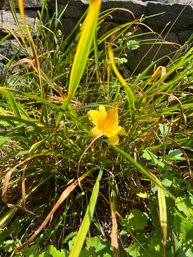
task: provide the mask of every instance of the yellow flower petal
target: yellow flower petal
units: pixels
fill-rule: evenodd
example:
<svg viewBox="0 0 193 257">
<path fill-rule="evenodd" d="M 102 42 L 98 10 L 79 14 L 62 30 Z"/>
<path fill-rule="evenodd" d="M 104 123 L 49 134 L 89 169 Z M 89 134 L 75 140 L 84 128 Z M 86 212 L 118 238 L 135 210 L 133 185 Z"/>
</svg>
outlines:
<svg viewBox="0 0 193 257">
<path fill-rule="evenodd" d="M 91 134 L 96 135 L 103 134 L 109 138 L 110 143 L 114 144 L 118 144 L 119 140 L 118 135 L 124 135 L 126 134 L 124 129 L 120 126 L 118 126 L 119 121 L 118 120 L 118 112 L 117 108 L 111 109 L 107 111 L 103 105 L 99 106 L 99 110 L 92 110 L 88 112 L 89 119 L 90 119 L 95 126 L 96 127 L 91 130 Z"/>
<path fill-rule="evenodd" d="M 105 107 L 102 105 L 100 105 L 99 108 L 100 113 L 101 117 L 102 118 L 106 118 L 107 114 Z"/>
<path fill-rule="evenodd" d="M 109 142 L 114 145 L 117 145 L 119 141 L 119 140 L 118 136 L 113 136 L 109 137 Z"/>
<path fill-rule="evenodd" d="M 99 126 L 102 119 L 105 119 L 107 115 L 106 111 L 104 106 L 99 106 L 99 111 L 97 110 L 92 110 L 88 112 L 88 115 L 90 119 L 93 123 L 94 125 Z"/>
<path fill-rule="evenodd" d="M 116 109 L 112 109 L 107 112 L 107 114 L 106 118 L 101 120 L 99 126 L 102 130 L 103 130 L 104 134 L 108 134 L 113 132 L 116 128 L 118 124 L 118 114 Z"/>
<path fill-rule="evenodd" d="M 103 130 L 101 130 L 97 127 L 93 128 L 90 132 L 92 132 L 90 133 L 97 136 L 98 135 L 104 132 L 101 131 Z"/>
<path fill-rule="evenodd" d="M 111 136 L 118 135 L 125 135 L 126 133 L 124 129 L 120 126 L 115 126 L 117 127 L 111 127 L 105 130 L 103 130 L 103 133 L 109 137 Z"/>
<path fill-rule="evenodd" d="M 117 108 L 115 109 L 111 109 L 107 111 L 107 117 L 109 124 L 110 126 L 110 124 L 114 126 L 118 126 L 118 112 Z"/>
<path fill-rule="evenodd" d="M 126 135 L 126 133 L 125 129 L 120 126 L 118 126 L 119 130 L 118 135 Z"/>
</svg>

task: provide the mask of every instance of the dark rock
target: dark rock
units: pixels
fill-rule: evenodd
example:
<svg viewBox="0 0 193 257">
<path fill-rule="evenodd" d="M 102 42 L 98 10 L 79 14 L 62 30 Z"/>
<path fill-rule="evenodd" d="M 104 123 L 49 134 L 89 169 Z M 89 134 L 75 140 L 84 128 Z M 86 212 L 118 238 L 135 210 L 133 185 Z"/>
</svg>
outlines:
<svg viewBox="0 0 193 257">
<path fill-rule="evenodd" d="M 188 1 L 182 0 L 167 0 L 151 1 L 129 0 L 102 0 L 102 4 L 101 11 L 107 10 L 113 8 L 124 8 L 132 12 L 137 17 L 144 15 L 148 16 L 158 14 L 164 12 L 161 18 L 156 16 L 154 21 L 152 18 L 152 24 L 155 20 L 157 25 L 164 27 L 168 22 L 174 22 L 179 15 L 177 22 L 181 27 L 188 26 L 193 24 L 193 0 Z M 84 0 L 69 0 L 71 1 L 63 0 L 58 0 L 58 7 L 67 6 L 66 10 L 64 14 L 64 17 L 76 18 L 80 18 L 81 16 L 88 6 L 88 1 Z M 49 9 L 54 11 L 56 1 L 50 0 L 48 2 Z M 121 17 L 118 11 L 116 17 L 117 18 L 121 18 L 128 17 L 128 13 L 123 11 Z"/>
<path fill-rule="evenodd" d="M 1 0 L 0 3 L 0 10 L 2 10 L 3 9 L 5 4 L 5 0 Z"/>
<path fill-rule="evenodd" d="M 41 8 L 41 0 L 24 0 L 24 7 L 27 8 L 33 9 L 37 8 Z M 3 5 L 4 9 L 10 9 L 10 5 L 9 0 L 0 0 L 0 2 L 3 1 L 4 3 Z M 14 4 L 17 9 L 18 7 L 18 0 L 14 0 Z"/>
<path fill-rule="evenodd" d="M 77 23 L 77 20 L 76 19 L 68 18 L 62 18 L 61 20 L 62 24 L 61 28 L 62 32 L 64 35 L 64 37 L 67 37 L 72 32 L 75 27 Z"/>
<path fill-rule="evenodd" d="M 168 24 L 172 26 L 172 30 L 179 31 L 191 26 L 193 26 L 193 10 L 192 6 L 188 5 L 176 4 L 177 3 L 171 4 L 165 4 L 158 2 L 149 2 L 147 3 L 146 12 L 146 16 L 153 16 L 155 17 L 153 17 L 147 20 L 146 23 L 148 25 L 152 28 L 156 29 L 163 28 Z M 155 14 L 161 14 L 157 16 L 155 16 L 154 16 Z"/>
<path fill-rule="evenodd" d="M 158 38 L 152 34 L 152 35 L 144 36 L 140 39 L 142 39 L 144 43 L 146 40 L 146 43 L 141 45 L 138 49 L 130 51 L 128 49 L 127 54 L 128 62 L 128 66 L 131 71 L 136 73 L 140 73 L 143 71 L 151 64 L 155 61 L 159 60 L 161 60 L 156 63 L 156 66 L 163 65 L 164 65 L 169 62 L 170 59 L 174 53 L 178 48 L 178 45 L 174 43 L 169 43 L 165 44 L 165 40 L 163 38 L 163 43 L 159 36 Z M 175 33 L 172 33 L 167 36 L 168 40 L 171 38 L 177 40 Z M 153 66 L 150 70 L 151 73 L 152 71 L 154 67 Z M 155 44 L 152 42 L 149 40 L 154 40 Z M 148 41 L 150 42 L 148 45 Z"/>
<path fill-rule="evenodd" d="M 105 20 L 100 31 L 100 34 L 107 31 L 108 29 L 113 27 L 115 23 L 117 24 L 121 24 L 125 22 L 132 21 L 138 18 L 147 17 L 144 21 L 147 27 L 141 25 L 142 33 L 148 31 L 148 27 L 156 32 L 160 34 L 159 39 L 163 42 L 154 45 L 153 42 L 146 44 L 142 44 L 137 50 L 127 51 L 128 59 L 128 66 L 131 71 L 142 72 L 150 64 L 155 60 L 162 59 L 158 64 L 162 64 L 167 63 L 172 56 L 172 53 L 176 51 L 180 43 L 184 43 L 188 38 L 193 30 L 193 0 L 190 0 L 188 5 L 185 0 L 161 0 L 157 1 L 123 0 L 102 0 L 101 12 L 115 8 L 118 10 L 112 12 Z M 59 7 L 66 7 L 63 17 L 63 31 L 67 36 L 73 29 L 73 27 L 86 10 L 88 6 L 88 0 L 58 0 L 57 2 Z M 55 10 L 55 1 L 51 0 L 47 2 L 50 10 Z M 152 35 L 143 37 L 143 39 L 151 40 L 154 36 L 152 32 Z M 189 31 L 190 33 L 185 33 L 185 31 Z M 167 44 L 166 41 L 172 42 Z"/>
<path fill-rule="evenodd" d="M 146 4 L 145 4 L 141 1 L 135 0 L 131 1 L 119 0 L 103 0 L 102 2 L 102 6 L 101 11 L 104 11 L 113 8 L 124 8 L 131 11 L 132 12 L 137 16 L 142 14 L 145 13 L 145 8 Z M 77 18 L 79 19 L 83 14 L 88 7 L 88 1 L 74 0 L 67 1 L 65 0 L 58 0 L 58 4 L 61 8 L 62 6 L 66 6 L 66 10 L 64 14 L 64 17 L 69 18 L 73 18 L 73 19 Z M 117 11 L 115 15 L 113 14 L 115 18 L 119 20 L 119 19 L 128 18 L 128 16 L 131 16 L 128 11 L 121 11 L 121 15 L 120 16 L 120 11 Z M 48 6 L 50 7 L 50 11 L 55 9 L 55 1 L 51 0 L 48 1 Z"/>
<path fill-rule="evenodd" d="M 177 33 L 178 39 L 181 45 L 182 44 L 186 43 L 186 41 L 193 35 L 193 31 L 189 30 L 184 30 L 186 31 L 181 31 Z"/>
<path fill-rule="evenodd" d="M 13 39 L 13 40 L 6 41 L 0 44 L 0 61 L 6 62 L 7 59 L 11 59 L 12 57 L 13 56 L 19 53 L 19 47 L 17 41 Z"/>
<path fill-rule="evenodd" d="M 109 10 L 113 8 L 117 8 L 118 10 L 112 12 L 106 20 L 113 22 L 122 23 L 128 21 L 136 19 L 134 18 L 146 17 L 145 21 L 144 21 L 147 26 L 159 33 L 163 32 L 163 30 L 166 35 L 168 30 L 177 32 L 184 31 L 193 31 L 193 0 L 190 0 L 188 3 L 184 0 L 162 0 L 156 1 L 124 0 L 102 0 L 102 4 L 101 11 Z M 63 20 L 65 23 L 65 19 L 69 19 L 78 20 L 83 14 L 86 10 L 88 6 L 88 0 L 58 0 L 58 6 L 61 7 L 66 8 L 63 16 Z M 50 10 L 54 10 L 55 8 L 56 1 L 50 0 L 48 2 L 48 6 Z M 133 13 L 134 17 L 130 14 Z M 185 41 L 188 39 L 182 39 Z"/>
</svg>

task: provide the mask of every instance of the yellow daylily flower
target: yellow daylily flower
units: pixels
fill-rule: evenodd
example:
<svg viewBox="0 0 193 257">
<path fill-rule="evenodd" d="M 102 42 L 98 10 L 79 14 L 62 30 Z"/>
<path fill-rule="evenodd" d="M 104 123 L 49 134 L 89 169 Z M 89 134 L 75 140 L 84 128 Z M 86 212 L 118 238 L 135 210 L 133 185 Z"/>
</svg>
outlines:
<svg viewBox="0 0 193 257">
<path fill-rule="evenodd" d="M 91 135 L 92 134 L 97 136 L 101 134 L 107 136 L 110 142 L 110 143 L 115 145 L 118 144 L 119 140 L 118 134 L 119 135 L 124 135 L 126 134 L 124 128 L 123 128 L 117 124 L 119 123 L 118 119 L 118 112 L 117 108 L 114 108 L 107 111 L 103 105 L 101 105 L 100 107 L 99 105 L 99 110 L 92 110 L 88 111 L 88 114 L 89 118 L 95 126 L 91 131 Z"/>
</svg>

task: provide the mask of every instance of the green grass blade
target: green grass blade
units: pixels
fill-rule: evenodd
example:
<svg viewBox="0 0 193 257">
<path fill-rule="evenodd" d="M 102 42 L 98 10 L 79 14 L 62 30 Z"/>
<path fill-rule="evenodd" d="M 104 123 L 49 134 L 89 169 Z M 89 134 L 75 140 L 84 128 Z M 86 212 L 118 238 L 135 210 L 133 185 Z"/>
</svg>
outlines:
<svg viewBox="0 0 193 257">
<path fill-rule="evenodd" d="M 6 96 L 9 102 L 10 106 L 12 109 L 14 113 L 17 117 L 20 117 L 20 113 L 16 102 L 14 97 L 12 93 L 7 93 Z"/>
<path fill-rule="evenodd" d="M 167 238 L 167 213 L 166 202 L 164 190 L 159 187 L 158 188 L 158 196 L 159 212 L 159 216 L 162 233 L 163 239 L 163 256 L 165 257 L 166 246 Z"/>
<path fill-rule="evenodd" d="M 78 257 L 80 253 L 82 248 L 87 234 L 89 229 L 90 225 L 94 212 L 96 204 L 98 197 L 100 183 L 99 183 L 102 176 L 103 171 L 101 170 L 100 170 L 97 178 L 91 195 L 89 204 L 88 204 L 86 212 L 80 228 L 73 246 L 71 251 L 69 257 Z"/>
<path fill-rule="evenodd" d="M 0 228 L 1 228 L 6 225 L 6 222 L 14 216 L 17 210 L 16 208 L 14 209 L 9 209 L 2 217 L 1 215 L 0 222 Z"/>
<path fill-rule="evenodd" d="M 94 0 L 90 6 L 85 20 L 83 24 L 82 31 L 75 55 L 70 75 L 70 79 L 69 84 L 67 96 L 62 105 L 62 110 L 66 110 L 67 107 L 74 95 L 78 87 L 85 68 L 86 64 L 90 51 L 92 42 L 95 35 L 98 17 L 100 11 L 101 1 L 99 0 Z M 58 125 L 62 117 L 63 113 L 64 112 L 60 112 L 57 118 L 56 124 Z"/>
<path fill-rule="evenodd" d="M 139 171 L 150 179 L 150 181 L 154 183 L 168 194 L 171 198 L 175 200 L 175 196 L 164 187 L 160 181 L 156 176 L 146 169 L 144 168 L 138 163 L 127 153 L 118 147 L 117 146 L 113 146 L 116 151 L 130 163 L 134 167 Z"/>
<path fill-rule="evenodd" d="M 0 93 L 1 93 L 6 97 L 11 108 L 14 113 L 17 117 L 20 117 L 20 112 L 17 104 L 13 95 L 10 91 L 9 89 L 2 87 L 0 87 Z"/>
<path fill-rule="evenodd" d="M 14 121 L 27 126 L 31 126 L 35 128 L 36 130 L 40 132 L 41 130 L 41 128 L 35 123 L 38 123 L 38 121 L 34 120 L 35 121 L 31 120 L 27 120 L 17 117 L 8 115 L 6 116 L 0 115 L 0 120 L 6 121 L 11 124 L 14 124 L 11 122 L 15 122 Z"/>
<path fill-rule="evenodd" d="M 112 47 L 110 44 L 109 47 L 108 52 L 112 67 L 113 70 L 118 79 L 124 88 L 126 93 L 127 99 L 129 104 L 130 112 L 131 117 L 133 122 L 134 122 L 135 118 L 135 104 L 134 95 L 131 88 L 130 87 L 120 73 L 116 65 L 114 60 L 114 56 L 113 52 Z"/>
</svg>

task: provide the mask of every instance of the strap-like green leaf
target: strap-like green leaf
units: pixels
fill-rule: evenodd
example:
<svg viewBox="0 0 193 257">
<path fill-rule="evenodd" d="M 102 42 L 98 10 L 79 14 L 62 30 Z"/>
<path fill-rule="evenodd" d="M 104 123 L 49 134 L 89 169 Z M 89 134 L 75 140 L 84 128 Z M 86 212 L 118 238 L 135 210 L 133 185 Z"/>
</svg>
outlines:
<svg viewBox="0 0 193 257">
<path fill-rule="evenodd" d="M 98 197 L 100 183 L 99 183 L 102 176 L 103 171 L 101 170 L 100 169 L 97 179 L 93 188 L 92 194 L 83 220 L 77 236 L 74 244 L 70 253 L 69 257 L 78 257 L 80 253 L 82 248 L 87 234 L 91 223 L 95 208 Z"/>
<path fill-rule="evenodd" d="M 86 64 L 90 51 L 91 46 L 95 33 L 99 12 L 100 12 L 101 0 L 93 0 L 92 4 L 90 4 L 89 8 L 88 13 L 82 27 L 82 30 L 79 42 L 78 41 L 77 49 L 75 54 L 73 63 L 70 75 L 70 79 L 69 83 L 68 92 L 67 96 L 62 105 L 62 110 L 64 110 L 65 111 L 70 101 L 74 96 L 78 87 L 85 68 Z M 63 112 L 60 112 L 57 118 L 56 124 L 58 125 L 63 115 Z"/>
</svg>

